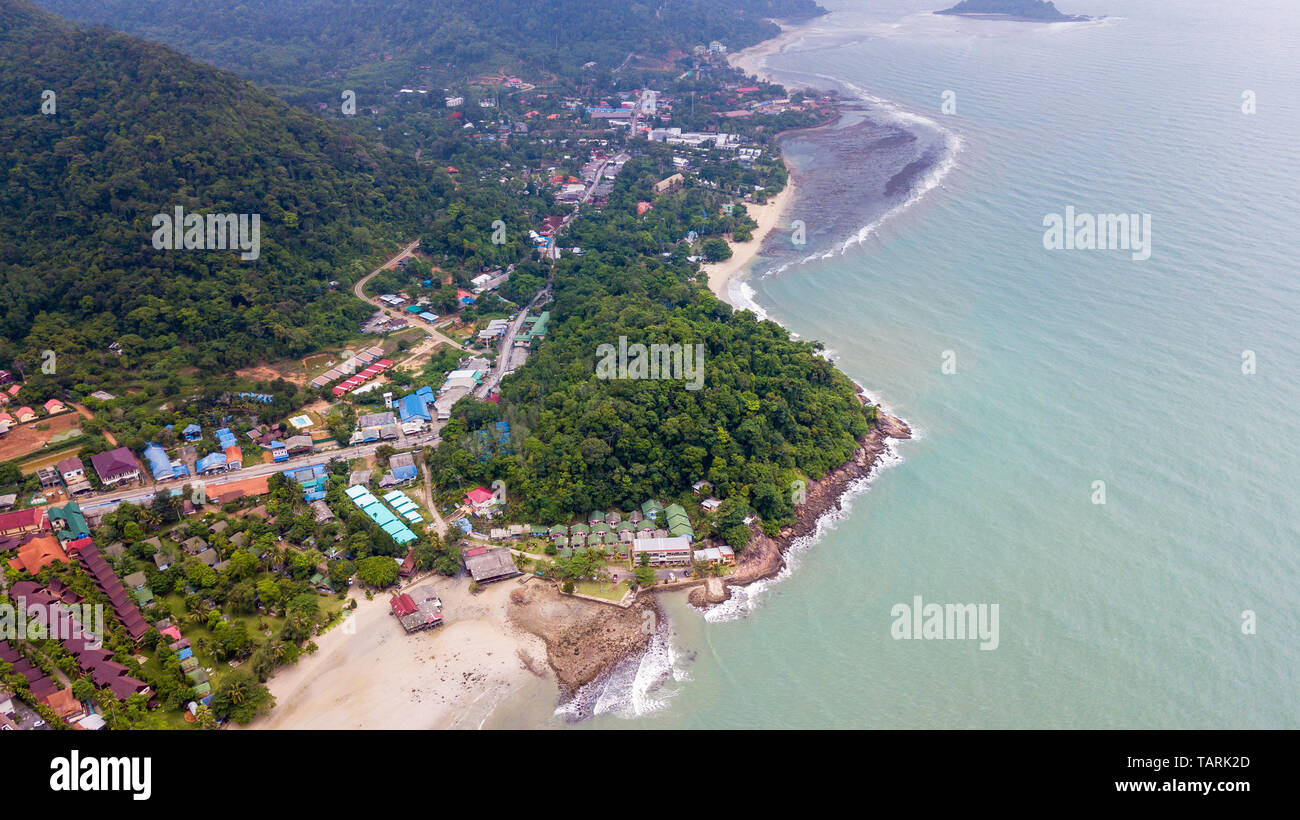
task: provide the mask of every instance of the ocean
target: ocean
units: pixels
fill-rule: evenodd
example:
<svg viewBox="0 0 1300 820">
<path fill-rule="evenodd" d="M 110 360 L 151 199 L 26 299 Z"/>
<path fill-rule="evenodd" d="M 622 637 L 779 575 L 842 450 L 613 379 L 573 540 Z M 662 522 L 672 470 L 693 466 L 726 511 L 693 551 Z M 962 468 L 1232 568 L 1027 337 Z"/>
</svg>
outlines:
<svg viewBox="0 0 1300 820">
<path fill-rule="evenodd" d="M 1037 24 L 933 17 L 943 0 L 822 0 L 829 10 L 765 66 L 781 82 L 835 89 L 852 102 L 835 128 L 787 137 L 783 147 L 800 184 L 796 200 L 731 300 L 825 345 L 834 362 L 918 433 L 792 553 L 789 571 L 704 614 L 677 595 L 663 596 L 668 621 L 649 652 L 558 711 L 547 697 L 524 698 L 500 708 L 487 725 L 616 728 L 1298 728 L 1300 722 L 1300 271 L 1294 247 L 1300 232 L 1300 14 L 1292 0 L 1058 0 L 1062 11 L 1107 17 L 1089 23 Z M 998 606 L 996 649 L 968 638 L 899 638 L 899 608 L 918 597 L 925 603 Z M 1046 248 L 1049 225 L 1069 215 L 1126 215 L 1128 249 Z"/>
</svg>

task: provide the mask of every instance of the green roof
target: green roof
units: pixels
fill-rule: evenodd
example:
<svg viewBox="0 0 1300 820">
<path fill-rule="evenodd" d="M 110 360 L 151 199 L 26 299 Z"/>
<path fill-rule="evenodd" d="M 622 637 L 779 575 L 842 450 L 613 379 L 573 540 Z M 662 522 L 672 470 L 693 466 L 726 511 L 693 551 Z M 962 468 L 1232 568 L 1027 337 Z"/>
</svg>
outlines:
<svg viewBox="0 0 1300 820">
<path fill-rule="evenodd" d="M 84 516 L 77 502 L 70 502 L 62 507 L 51 507 L 48 512 L 48 517 L 52 520 L 61 520 L 66 522 L 66 526 L 58 531 L 58 537 L 60 541 L 72 540 L 82 533 L 89 534 L 89 529 Z"/>
<path fill-rule="evenodd" d="M 605 523 L 602 521 L 591 524 L 591 533 L 606 533 L 611 531 L 611 525 Z"/>
<path fill-rule="evenodd" d="M 588 525 L 579 523 L 570 526 L 570 533 L 575 534 L 581 533 L 584 534 L 588 533 L 592 530 Z"/>
</svg>

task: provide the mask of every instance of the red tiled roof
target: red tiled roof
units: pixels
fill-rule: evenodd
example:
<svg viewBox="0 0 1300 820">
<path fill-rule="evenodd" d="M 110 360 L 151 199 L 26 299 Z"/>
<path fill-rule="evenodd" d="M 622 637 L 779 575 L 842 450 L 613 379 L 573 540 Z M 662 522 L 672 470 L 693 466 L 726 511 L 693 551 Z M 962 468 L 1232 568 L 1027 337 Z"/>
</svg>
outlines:
<svg viewBox="0 0 1300 820">
<path fill-rule="evenodd" d="M 408 593 L 403 593 L 393 596 L 390 600 L 390 604 L 394 613 L 398 617 L 404 617 L 415 612 L 417 607 L 414 601 Z"/>
<path fill-rule="evenodd" d="M 35 575 L 43 568 L 55 562 L 67 562 L 67 556 L 60 545 L 57 539 L 52 536 L 42 536 L 33 539 L 18 550 L 17 557 L 10 561 L 10 566 L 17 570 L 25 570 L 31 574 Z"/>
<path fill-rule="evenodd" d="M 47 529 L 48 521 L 44 508 L 34 507 L 0 514 L 0 531 L 31 528 Z"/>
</svg>

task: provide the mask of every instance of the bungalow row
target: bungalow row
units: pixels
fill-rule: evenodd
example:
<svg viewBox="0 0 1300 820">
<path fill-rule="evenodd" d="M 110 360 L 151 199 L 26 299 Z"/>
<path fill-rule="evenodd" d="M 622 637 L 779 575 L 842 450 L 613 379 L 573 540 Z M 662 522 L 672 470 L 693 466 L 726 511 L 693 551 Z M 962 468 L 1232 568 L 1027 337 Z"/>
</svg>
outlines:
<svg viewBox="0 0 1300 820">
<path fill-rule="evenodd" d="M 91 539 L 86 538 L 68 543 L 68 549 L 74 552 L 83 566 L 110 601 L 118 618 L 122 623 L 130 637 L 138 643 L 150 629 L 132 598 L 126 591 L 118 577 L 109 565 Z"/>
<path fill-rule="evenodd" d="M 333 387 L 331 391 L 334 397 L 338 398 L 349 392 L 356 390 L 380 375 L 394 364 L 390 359 L 381 359 L 368 366 L 359 373 L 348 378 Z"/>
<path fill-rule="evenodd" d="M 33 610 L 33 617 L 51 631 L 51 622 L 60 624 L 58 631 L 61 644 L 73 656 L 82 672 L 90 676 L 97 688 L 108 688 L 118 700 L 124 700 L 136 694 L 150 695 L 149 685 L 127 674 L 128 668 L 112 659 L 112 653 L 102 647 L 102 635 L 93 635 L 81 625 L 65 605 L 81 602 L 82 598 L 60 582 L 54 580 L 47 590 L 31 580 L 14 584 L 13 595 L 26 599 L 27 606 L 40 605 L 41 610 Z M 61 710 L 69 715 L 75 714 L 65 696 L 57 711 Z M 49 695 L 38 695 L 48 703 Z"/>
<path fill-rule="evenodd" d="M 382 347 L 375 346 L 362 351 L 346 361 L 327 371 L 320 376 L 312 380 L 310 384 L 312 388 L 322 388 L 338 380 L 351 375 L 384 358 Z"/>
<path fill-rule="evenodd" d="M 7 434 L 12 427 L 37 420 L 39 416 L 30 406 L 20 406 L 11 413 L 0 411 L 0 435 Z M 68 412 L 69 408 L 63 403 L 56 399 L 51 399 L 42 406 L 47 417 Z M 12 385 L 9 391 L 0 391 L 0 404 L 7 404 L 19 391 L 21 385 Z"/>
<path fill-rule="evenodd" d="M 411 499 L 399 490 L 395 490 L 382 497 L 401 517 L 412 524 L 421 524 L 424 520 L 418 508 Z"/>
<path fill-rule="evenodd" d="M 363 486 L 355 485 L 348 488 L 345 492 L 355 505 L 401 546 L 416 540 L 417 536 L 378 499 Z"/>
</svg>

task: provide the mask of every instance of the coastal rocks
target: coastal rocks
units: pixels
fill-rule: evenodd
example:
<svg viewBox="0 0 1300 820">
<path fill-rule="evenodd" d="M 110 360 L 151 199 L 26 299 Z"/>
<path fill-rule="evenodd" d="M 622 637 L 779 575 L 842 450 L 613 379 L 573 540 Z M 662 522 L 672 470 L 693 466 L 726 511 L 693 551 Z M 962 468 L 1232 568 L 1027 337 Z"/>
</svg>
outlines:
<svg viewBox="0 0 1300 820">
<path fill-rule="evenodd" d="M 887 449 L 889 439 L 911 439 L 911 430 L 902 420 L 881 412 L 873 429 L 862 439 L 853 459 L 830 472 L 820 480 L 812 482 L 808 489 L 805 503 L 797 508 L 795 525 L 782 529 L 778 538 L 772 538 L 758 531 L 738 557 L 736 571 L 727 579 L 730 584 L 743 585 L 775 575 L 782 568 L 784 551 L 793 540 L 813 532 L 818 519 L 829 510 L 839 508 L 841 495 L 854 480 L 867 476 Z"/>
<path fill-rule="evenodd" d="M 548 584 L 535 584 L 521 590 L 523 597 L 511 594 L 507 616 L 513 624 L 541 638 L 546 645 L 548 662 L 565 694 L 570 695 L 627 656 L 644 651 L 661 618 L 652 597 L 643 597 L 626 609 L 563 595 Z"/>
<path fill-rule="evenodd" d="M 730 593 L 721 578 L 711 577 L 706 579 L 704 585 L 693 588 L 688 595 L 688 601 L 692 606 L 701 607 L 721 603 L 730 597 Z"/>
</svg>

